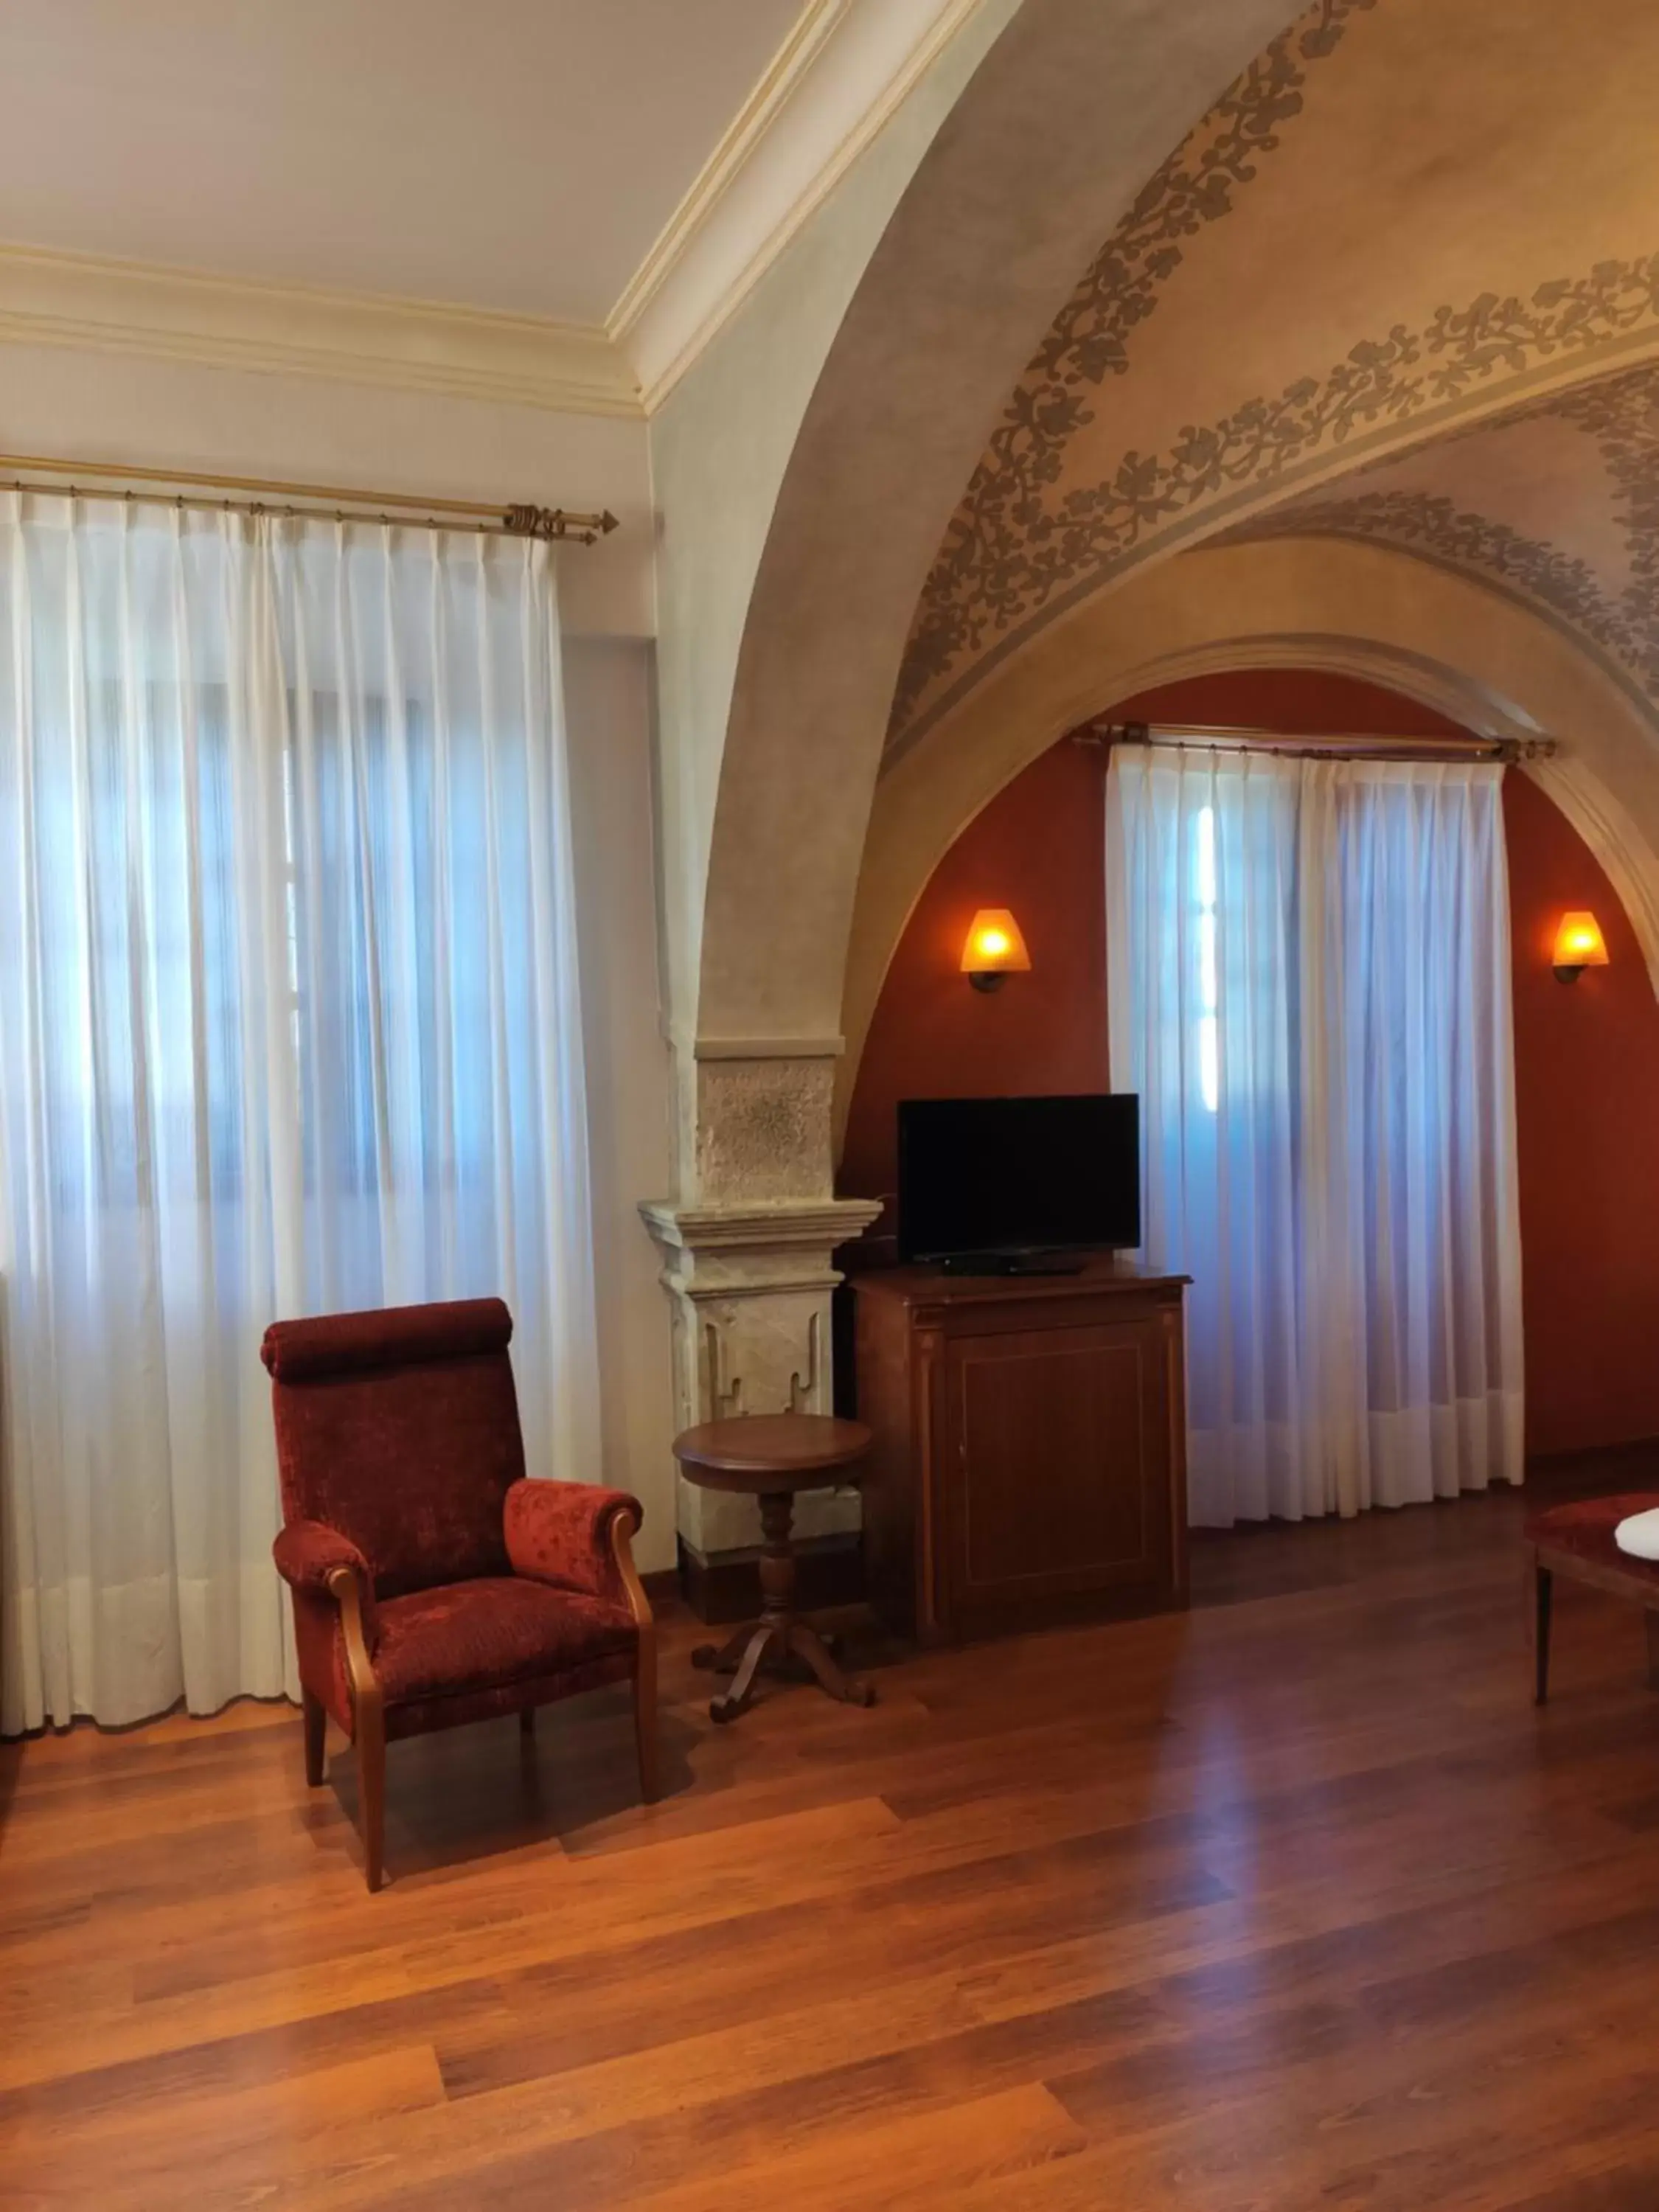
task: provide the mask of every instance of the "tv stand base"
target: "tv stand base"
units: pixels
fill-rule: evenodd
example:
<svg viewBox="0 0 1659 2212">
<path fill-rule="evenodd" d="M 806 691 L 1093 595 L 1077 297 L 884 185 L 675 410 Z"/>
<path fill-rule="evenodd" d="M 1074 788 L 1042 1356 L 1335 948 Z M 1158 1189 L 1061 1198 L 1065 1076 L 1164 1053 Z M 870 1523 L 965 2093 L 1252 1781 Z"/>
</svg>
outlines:
<svg viewBox="0 0 1659 2212">
<path fill-rule="evenodd" d="M 1084 1272 L 1087 1259 L 1082 1255 L 1051 1252 L 1001 1252 L 992 1250 L 948 1255 L 939 1262 L 939 1273 L 951 1277 L 1026 1277 L 1079 1275 Z"/>
</svg>

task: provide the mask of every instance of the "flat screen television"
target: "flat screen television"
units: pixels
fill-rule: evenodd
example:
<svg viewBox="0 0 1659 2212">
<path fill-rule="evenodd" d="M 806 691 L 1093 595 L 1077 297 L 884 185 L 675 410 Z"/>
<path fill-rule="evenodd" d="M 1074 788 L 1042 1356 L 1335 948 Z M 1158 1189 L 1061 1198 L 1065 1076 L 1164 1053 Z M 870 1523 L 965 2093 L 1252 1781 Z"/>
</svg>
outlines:
<svg viewBox="0 0 1659 2212">
<path fill-rule="evenodd" d="M 1073 1096 L 902 1101 L 898 1107 L 898 1246 L 903 1261 L 1026 1257 L 1091 1249 L 1133 1249 L 1140 1243 L 1139 1100 L 1134 1093 Z"/>
</svg>

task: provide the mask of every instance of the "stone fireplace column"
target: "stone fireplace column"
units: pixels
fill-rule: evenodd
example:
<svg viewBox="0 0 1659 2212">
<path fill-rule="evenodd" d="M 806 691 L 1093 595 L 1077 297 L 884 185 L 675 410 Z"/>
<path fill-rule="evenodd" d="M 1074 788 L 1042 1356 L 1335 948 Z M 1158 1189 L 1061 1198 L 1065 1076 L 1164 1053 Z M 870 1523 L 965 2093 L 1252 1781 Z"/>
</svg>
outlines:
<svg viewBox="0 0 1659 2212">
<path fill-rule="evenodd" d="M 836 1041 L 823 1044 L 700 1044 L 681 1091 L 685 1110 L 681 1200 L 646 1203 L 641 1210 L 665 1257 L 662 1279 L 672 1303 L 676 1426 L 741 1413 L 832 1411 L 831 1293 L 841 1278 L 832 1261 L 836 1248 L 862 1234 L 881 1210 L 874 1202 L 833 1197 L 830 1115 Z M 745 1569 L 758 1550 L 759 1528 L 753 1499 L 698 1489 L 678 1482 L 678 1537 L 692 1594 L 731 1586 L 730 1568 Z M 857 1492 L 827 1490 L 799 1498 L 795 1532 L 810 1560 L 814 1541 L 858 1529 Z"/>
</svg>

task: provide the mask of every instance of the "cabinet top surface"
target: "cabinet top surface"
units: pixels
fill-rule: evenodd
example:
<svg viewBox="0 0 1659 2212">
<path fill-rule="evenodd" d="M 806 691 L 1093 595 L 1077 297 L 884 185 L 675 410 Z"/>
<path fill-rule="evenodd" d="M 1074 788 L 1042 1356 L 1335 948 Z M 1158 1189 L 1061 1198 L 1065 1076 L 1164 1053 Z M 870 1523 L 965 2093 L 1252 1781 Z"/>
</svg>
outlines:
<svg viewBox="0 0 1659 2212">
<path fill-rule="evenodd" d="M 1018 1275 L 962 1275 L 947 1273 L 935 1267 L 911 1266 L 875 1270 L 852 1278 L 852 1286 L 860 1296 L 878 1296 L 907 1304 L 943 1303 L 955 1304 L 1121 1295 L 1150 1291 L 1176 1292 L 1192 1279 L 1149 1267 L 1119 1253 L 1091 1255 L 1077 1273 Z"/>
</svg>

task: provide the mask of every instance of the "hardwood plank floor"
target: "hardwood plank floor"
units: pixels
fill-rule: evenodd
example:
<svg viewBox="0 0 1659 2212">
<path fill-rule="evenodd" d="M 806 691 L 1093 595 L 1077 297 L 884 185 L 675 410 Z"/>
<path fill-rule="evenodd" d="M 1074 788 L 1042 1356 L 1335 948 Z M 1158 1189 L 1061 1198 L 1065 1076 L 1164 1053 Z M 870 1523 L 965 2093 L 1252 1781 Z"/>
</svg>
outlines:
<svg viewBox="0 0 1659 2212">
<path fill-rule="evenodd" d="M 665 1802 L 635 1805 L 626 1693 L 606 1692 L 543 1716 L 528 1747 L 510 1721 L 392 1747 L 386 1892 L 369 1899 L 358 1870 L 351 1755 L 331 1740 L 328 1785 L 305 1789 L 297 1714 L 251 1705 L 112 1735 L 85 1727 L 0 1750 L 0 2204 L 121 2208 L 640 2208 L 640 2212 L 1650 2212 L 1659 2204 L 1659 2109 L 1652 2023 L 1659 1933 L 1659 1719 L 1635 1612 L 1559 1584 L 1553 1701 L 1534 1712 L 1522 1639 L 1516 1496 L 1506 1494 L 1347 1523 L 1199 1540 L 1192 1613 L 918 1657 L 872 1649 L 882 1702 L 867 1714 L 790 1688 L 720 1730 L 686 1655 L 703 1632 L 681 1615 L 664 1623 Z M 1659 1455 L 1640 1454 L 1557 1482 L 1659 1489 Z"/>
</svg>

